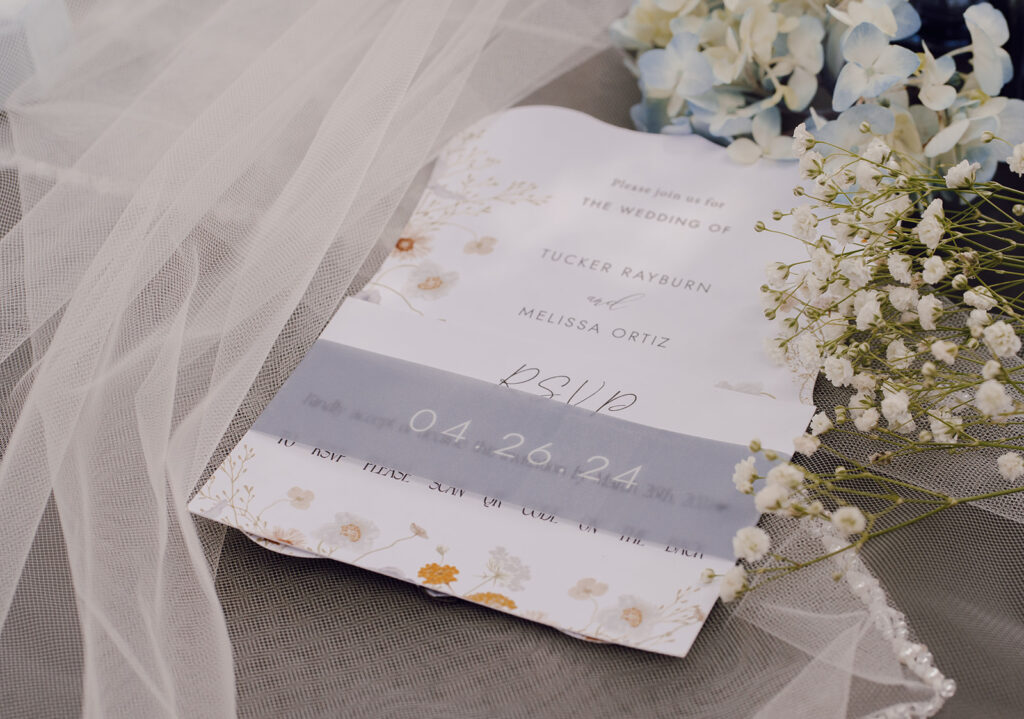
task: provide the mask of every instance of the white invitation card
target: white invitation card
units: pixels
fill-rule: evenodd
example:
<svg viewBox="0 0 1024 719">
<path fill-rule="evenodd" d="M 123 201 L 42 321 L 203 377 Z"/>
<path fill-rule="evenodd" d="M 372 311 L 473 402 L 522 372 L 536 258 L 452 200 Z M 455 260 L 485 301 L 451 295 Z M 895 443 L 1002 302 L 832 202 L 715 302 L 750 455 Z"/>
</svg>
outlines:
<svg viewBox="0 0 1024 719">
<path fill-rule="evenodd" d="M 731 466 L 752 438 L 785 452 L 813 414 L 787 370 L 773 366 L 761 351 L 766 328 L 757 297 L 764 266 L 791 251 L 777 236 L 752 231 L 755 223 L 792 204 L 793 165 L 734 166 L 722 149 L 698 137 L 649 135 L 610 126 L 571 110 L 524 106 L 493 116 L 451 142 L 439 159 L 425 193 L 392 254 L 357 298 L 345 302 L 294 376 L 190 504 L 190 511 L 244 531 L 269 548 L 298 556 L 330 557 L 589 638 L 679 656 L 686 654 L 717 596 L 717 588 L 700 583 L 702 569 L 726 570 L 733 564 L 726 540 L 737 527 L 757 521 L 731 484 Z"/>
</svg>

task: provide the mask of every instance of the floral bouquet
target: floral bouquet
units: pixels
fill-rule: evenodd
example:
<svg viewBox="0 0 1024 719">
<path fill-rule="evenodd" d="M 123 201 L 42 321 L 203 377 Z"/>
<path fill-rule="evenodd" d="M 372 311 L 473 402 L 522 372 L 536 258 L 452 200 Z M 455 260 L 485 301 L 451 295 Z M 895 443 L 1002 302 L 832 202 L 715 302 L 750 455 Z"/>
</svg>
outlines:
<svg viewBox="0 0 1024 719">
<path fill-rule="evenodd" d="M 751 496 L 759 512 L 826 523 L 846 539 L 821 556 L 800 563 L 770 552 L 769 534 L 754 526 L 739 531 L 734 541 L 735 553 L 749 565 L 736 567 L 722 581 L 722 598 L 731 599 L 755 586 L 864 545 L 868 541 L 956 506 L 1024 492 L 1024 364 L 1019 356 L 1024 325 L 1024 298 L 1020 297 L 1024 267 L 1018 248 L 1024 233 L 1024 189 L 977 179 L 981 164 L 964 159 L 940 176 L 875 136 L 861 155 L 813 138 L 801 124 L 792 143 L 806 184 L 797 192 L 809 202 L 773 218 L 793 223 L 789 232 L 758 223 L 756 230 L 785 234 L 806 247 L 806 261 L 770 265 L 761 291 L 767 317 L 775 322 L 777 335 L 768 341 L 768 353 L 807 377 L 822 374 L 845 399 L 813 417 L 808 432 L 794 440 L 795 453 L 806 458 L 824 452 L 827 471 L 810 472 L 799 462 L 777 462 L 763 477 L 757 473 L 753 456 L 739 463 L 732 478 L 738 490 Z M 925 454 L 969 452 L 992 464 L 976 478 L 977 494 L 957 496 L 911 484 L 889 471 Z M 1012 172 L 1024 176 L 1024 142 L 1012 146 L 988 132 L 982 141 L 1002 151 Z M 836 441 L 850 433 L 865 435 L 877 450 L 864 459 L 849 456 Z M 779 456 L 754 442 L 750 448 L 774 462 Z"/>
</svg>

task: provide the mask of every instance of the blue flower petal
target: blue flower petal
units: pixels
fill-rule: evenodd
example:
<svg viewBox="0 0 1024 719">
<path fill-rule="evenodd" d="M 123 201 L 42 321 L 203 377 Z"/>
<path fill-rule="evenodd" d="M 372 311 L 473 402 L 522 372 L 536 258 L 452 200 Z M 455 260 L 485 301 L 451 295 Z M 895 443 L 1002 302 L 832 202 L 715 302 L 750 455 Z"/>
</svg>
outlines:
<svg viewBox="0 0 1024 719">
<path fill-rule="evenodd" d="M 711 89 L 716 84 L 711 64 L 704 55 L 694 50 L 687 53 L 683 61 L 682 76 L 679 80 L 676 90 L 677 95 L 687 97 L 700 95 Z"/>
<path fill-rule="evenodd" d="M 851 62 L 844 65 L 836 81 L 833 93 L 832 107 L 834 111 L 840 112 L 848 108 L 861 97 L 868 81 L 866 71 L 860 66 Z"/>
<path fill-rule="evenodd" d="M 866 103 L 851 108 L 843 112 L 837 119 L 825 123 L 814 131 L 815 138 L 852 151 L 857 151 L 872 139 L 872 135 L 859 132 L 861 124 L 867 121 L 872 132 L 881 135 L 887 135 L 895 129 L 895 117 L 891 109 L 874 104 Z"/>
<path fill-rule="evenodd" d="M 892 39 L 899 40 L 906 38 L 918 32 L 921 26 L 921 19 L 916 9 L 907 2 L 903 2 L 891 7 L 897 23 L 897 29 L 895 34 Z"/>
<path fill-rule="evenodd" d="M 646 110 L 643 103 L 637 103 L 630 107 L 630 117 L 635 128 L 639 131 L 644 132 L 648 131 L 646 120 Z"/>
<path fill-rule="evenodd" d="M 999 115 L 999 130 L 997 134 L 1005 140 L 1011 147 L 1024 142 L 1024 100 L 1016 99 L 1009 99 L 1007 105 Z"/>
<path fill-rule="evenodd" d="M 893 45 L 884 49 L 873 66 L 876 72 L 897 76 L 900 79 L 905 79 L 915 72 L 921 63 L 917 54 L 904 47 Z"/>
<path fill-rule="evenodd" d="M 766 150 L 770 146 L 773 139 L 780 134 L 781 128 L 781 115 L 778 106 L 773 106 L 757 113 L 752 122 L 752 134 L 756 143 Z"/>
<path fill-rule="evenodd" d="M 688 32 L 683 32 L 674 35 L 667 47 L 667 49 L 681 59 L 689 53 L 699 49 L 699 39 L 695 34 Z"/>
<path fill-rule="evenodd" d="M 964 19 L 973 37 L 975 29 L 979 29 L 985 33 L 990 41 L 994 42 L 996 46 L 1003 46 L 1009 39 L 1010 35 L 1007 21 L 1001 12 L 989 3 L 985 2 L 968 7 L 964 12 Z"/>
<path fill-rule="evenodd" d="M 979 38 L 972 43 L 974 51 L 972 61 L 975 77 L 980 88 L 987 94 L 991 96 L 997 96 L 1004 85 L 1012 76 L 1012 66 L 1007 52 L 991 43 L 982 41 Z M 972 32 L 972 40 L 977 36 Z"/>
<path fill-rule="evenodd" d="M 642 87 L 645 93 L 651 97 L 662 98 L 669 96 L 675 88 L 679 73 L 679 66 L 675 59 L 664 49 L 652 49 L 640 55 L 637 62 Z"/>
<path fill-rule="evenodd" d="M 883 74 L 877 73 L 869 75 L 861 93 L 861 97 L 866 98 L 873 98 L 879 96 L 905 78 L 894 74 Z"/>
<path fill-rule="evenodd" d="M 889 38 L 872 23 L 863 22 L 852 29 L 842 43 L 842 55 L 848 62 L 852 62 L 866 68 L 873 64 L 878 57 L 889 45 Z"/>
</svg>

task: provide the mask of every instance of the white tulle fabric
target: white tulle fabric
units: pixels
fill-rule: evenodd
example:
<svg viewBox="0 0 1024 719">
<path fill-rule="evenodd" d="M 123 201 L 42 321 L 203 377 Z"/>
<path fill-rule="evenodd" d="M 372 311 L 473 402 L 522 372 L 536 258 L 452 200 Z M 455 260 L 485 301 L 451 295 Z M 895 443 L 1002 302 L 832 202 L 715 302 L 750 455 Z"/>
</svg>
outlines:
<svg viewBox="0 0 1024 719">
<path fill-rule="evenodd" d="M 237 713 L 235 659 L 216 585 L 223 534 L 185 513 L 186 499 L 309 346 L 346 291 L 374 266 L 375 248 L 394 239 L 418 173 L 453 133 L 518 99 L 605 46 L 605 28 L 626 3 L 587 0 L 539 2 L 223 0 L 83 2 L 71 4 L 72 43 L 48 68 L 9 97 L 0 131 L 0 536 L 0 662 L 10 716 L 33 714 L 18 683 L 69 690 L 86 717 L 227 717 Z M 863 565 L 849 570 L 856 581 L 836 582 L 826 561 L 794 582 L 781 582 L 714 616 L 690 658 L 678 665 L 679 716 L 839 717 L 938 709 L 941 680 L 915 670 L 905 624 Z M 795 524 L 777 523 L 771 530 L 792 555 L 819 555 L 826 539 Z M 290 652 L 286 626 L 254 644 L 269 656 Z M 434 715 L 500 715 L 496 708 L 435 705 Z M 67 627 L 65 638 L 40 641 L 32 640 L 45 625 Z M 44 694 L 35 708 L 53 706 Z"/>
</svg>

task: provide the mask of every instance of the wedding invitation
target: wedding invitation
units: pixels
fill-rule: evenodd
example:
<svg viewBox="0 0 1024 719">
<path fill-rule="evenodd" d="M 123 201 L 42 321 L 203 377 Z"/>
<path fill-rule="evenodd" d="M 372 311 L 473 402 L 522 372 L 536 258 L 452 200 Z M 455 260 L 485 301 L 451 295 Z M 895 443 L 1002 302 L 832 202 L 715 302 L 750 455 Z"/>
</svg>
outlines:
<svg viewBox="0 0 1024 719">
<path fill-rule="evenodd" d="M 356 298 L 347 300 L 261 418 L 189 504 L 192 512 L 240 529 L 268 548 L 298 556 L 327 556 L 595 640 L 685 656 L 718 594 L 699 579 L 705 567 L 722 573 L 732 565 L 730 539 L 735 530 L 757 521 L 750 502 L 732 487 L 731 472 L 752 438 L 785 452 L 813 414 L 787 370 L 775 367 L 762 353 L 766 329 L 757 294 L 764 266 L 791 251 L 783 239 L 753 230 L 754 223 L 791 204 L 792 164 L 733 165 L 722 149 L 698 137 L 649 135 L 613 127 L 571 110 L 523 106 L 492 117 L 453 140 L 442 154 L 408 227 L 379 271 Z"/>
</svg>

